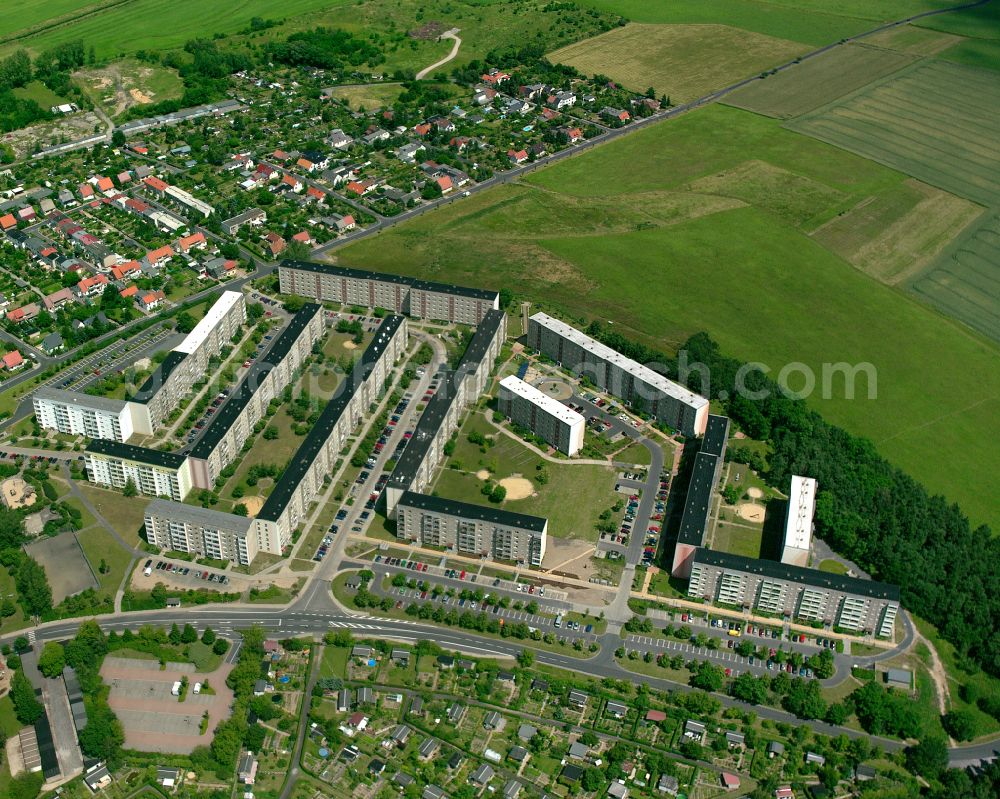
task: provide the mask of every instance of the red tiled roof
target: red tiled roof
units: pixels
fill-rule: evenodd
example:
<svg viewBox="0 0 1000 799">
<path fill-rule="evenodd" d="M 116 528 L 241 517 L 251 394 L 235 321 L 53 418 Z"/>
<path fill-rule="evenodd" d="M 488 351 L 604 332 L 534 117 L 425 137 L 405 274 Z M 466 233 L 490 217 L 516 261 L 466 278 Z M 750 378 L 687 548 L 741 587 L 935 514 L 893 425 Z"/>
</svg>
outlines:
<svg viewBox="0 0 1000 799">
<path fill-rule="evenodd" d="M 164 246 L 152 251 L 148 252 L 146 256 L 148 263 L 154 263 L 163 258 L 168 258 L 174 256 L 174 249 L 169 245 L 164 245 Z"/>
<path fill-rule="evenodd" d="M 16 219 L 12 213 L 8 213 L 0 218 L 0 228 L 6 230 L 15 227 L 17 223 Z"/>
<path fill-rule="evenodd" d="M 147 176 L 143 181 L 146 185 L 155 190 L 160 192 L 164 192 L 168 188 L 168 184 L 162 180 L 154 176 Z"/>
<path fill-rule="evenodd" d="M 12 368 L 21 365 L 24 361 L 23 357 L 19 351 L 15 350 L 8 353 L 3 356 L 3 364 L 5 368 Z"/>
<path fill-rule="evenodd" d="M 180 238 L 179 245 L 181 251 L 186 252 L 191 248 L 199 244 L 206 244 L 206 239 L 203 233 L 199 231 L 189 236 Z"/>
<path fill-rule="evenodd" d="M 97 183 L 97 188 L 102 191 L 107 191 L 113 189 L 114 187 L 113 181 L 107 177 L 100 177 Z"/>
<path fill-rule="evenodd" d="M 293 241 L 308 243 L 311 241 L 311 237 L 309 233 L 305 231 L 300 231 L 292 236 Z"/>
<path fill-rule="evenodd" d="M 138 292 L 138 287 L 134 284 L 133 284 L 120 291 L 120 296 L 127 298 L 136 295 Z"/>
<path fill-rule="evenodd" d="M 140 264 L 136 261 L 132 260 L 112 268 L 112 274 L 116 280 L 121 280 L 133 272 L 141 271 Z"/>
</svg>

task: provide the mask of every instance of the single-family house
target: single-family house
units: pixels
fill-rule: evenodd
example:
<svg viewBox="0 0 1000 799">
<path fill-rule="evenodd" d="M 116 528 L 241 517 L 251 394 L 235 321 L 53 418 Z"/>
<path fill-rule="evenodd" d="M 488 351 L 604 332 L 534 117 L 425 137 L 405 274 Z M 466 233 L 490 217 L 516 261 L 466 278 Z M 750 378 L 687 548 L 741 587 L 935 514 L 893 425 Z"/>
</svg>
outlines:
<svg viewBox="0 0 1000 799">
<path fill-rule="evenodd" d="M 14 350 L 7 353 L 2 357 L 2 365 L 5 370 L 13 370 L 21 368 L 25 362 L 24 358 L 18 350 Z"/>
<path fill-rule="evenodd" d="M 436 753 L 440 746 L 440 742 L 435 738 L 429 737 L 422 742 L 418 749 L 418 753 L 419 757 L 426 760 L 432 758 Z"/>
<path fill-rule="evenodd" d="M 263 237 L 272 256 L 275 257 L 281 254 L 286 249 L 287 243 L 283 237 L 273 232 L 269 232 Z"/>
<path fill-rule="evenodd" d="M 193 249 L 204 250 L 207 246 L 207 241 L 203 232 L 199 231 L 191 235 L 182 237 L 178 241 L 178 249 L 183 253 L 187 253 Z"/>
<path fill-rule="evenodd" d="M 43 298 L 43 304 L 47 311 L 51 311 L 56 310 L 66 304 L 74 300 L 74 295 L 71 288 L 65 287 L 54 292 L 48 295 Z"/>
<path fill-rule="evenodd" d="M 528 724 L 520 724 L 517 733 L 519 739 L 525 742 L 530 742 L 533 737 L 537 734 L 537 729 L 535 726 Z"/>
<path fill-rule="evenodd" d="M 622 123 L 627 122 L 630 118 L 630 113 L 624 110 L 610 107 L 606 107 L 600 110 L 600 115 L 608 119 L 615 120 Z"/>
<path fill-rule="evenodd" d="M 255 779 L 258 767 L 258 762 L 252 752 L 246 752 L 241 755 L 238 768 L 238 778 L 244 785 L 254 785 Z"/>
<path fill-rule="evenodd" d="M 484 786 L 489 783 L 495 774 L 494 768 L 487 764 L 482 764 L 470 774 L 469 781 L 477 785 Z"/>
<path fill-rule="evenodd" d="M 148 312 L 152 311 L 160 307 L 166 300 L 165 293 L 161 290 L 138 293 L 135 298 L 135 302 L 137 306 L 141 311 Z"/>
<path fill-rule="evenodd" d="M 508 160 L 513 164 L 517 165 L 525 163 L 529 159 L 528 152 L 524 149 L 517 150 L 511 149 L 507 153 Z"/>
</svg>

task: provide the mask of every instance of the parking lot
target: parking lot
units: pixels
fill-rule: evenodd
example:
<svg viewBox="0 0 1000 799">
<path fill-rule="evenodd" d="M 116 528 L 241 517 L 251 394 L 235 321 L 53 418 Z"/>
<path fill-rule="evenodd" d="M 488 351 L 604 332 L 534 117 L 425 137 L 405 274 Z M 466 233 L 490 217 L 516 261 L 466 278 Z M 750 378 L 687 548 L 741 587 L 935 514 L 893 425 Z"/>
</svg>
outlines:
<svg viewBox="0 0 1000 799">
<path fill-rule="evenodd" d="M 228 717 L 233 696 L 225 681 L 232 666 L 224 662 L 211 674 L 196 674 L 191 663 L 168 663 L 162 671 L 158 660 L 141 660 L 108 655 L 102 665 L 101 676 L 109 687 L 108 703 L 122 723 L 125 733 L 125 748 L 147 751 L 188 754 L 197 746 L 208 744 L 218 723 Z M 186 677 L 189 688 L 183 700 L 172 692 L 173 685 Z M 194 683 L 208 679 L 215 694 L 203 693 L 193 694 Z M 206 733 L 201 732 L 202 717 L 206 712 L 209 717 Z"/>
</svg>

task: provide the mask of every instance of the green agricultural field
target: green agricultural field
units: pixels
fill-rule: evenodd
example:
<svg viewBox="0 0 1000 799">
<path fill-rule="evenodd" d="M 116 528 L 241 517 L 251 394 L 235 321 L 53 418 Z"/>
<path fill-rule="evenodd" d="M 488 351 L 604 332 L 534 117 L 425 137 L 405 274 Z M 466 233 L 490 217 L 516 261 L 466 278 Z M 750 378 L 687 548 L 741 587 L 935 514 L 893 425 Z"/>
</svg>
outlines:
<svg viewBox="0 0 1000 799">
<path fill-rule="evenodd" d="M 0 36 L 5 38 L 17 32 L 24 31 L 54 20 L 75 15 L 103 4 L 94 0 L 18 0 L 18 2 L 7 5 L 0 17 Z"/>
<path fill-rule="evenodd" d="M 989 3 L 982 6 L 957 12 L 930 17 L 917 21 L 918 26 L 951 33 L 975 39 L 1000 40 L 1000 7 L 995 3 Z M 948 2 L 943 5 L 955 5 Z"/>
<path fill-rule="evenodd" d="M 765 362 L 775 371 L 793 360 L 810 364 L 819 373 L 823 362 L 873 363 L 878 369 L 878 399 L 811 398 L 811 404 L 833 422 L 872 439 L 882 453 L 936 491 L 961 504 L 974 523 L 989 522 L 1000 531 L 1000 515 L 985 477 L 1000 467 L 1000 451 L 992 443 L 1000 429 L 1000 362 L 996 346 L 905 296 L 866 277 L 806 234 L 869 197 L 897 190 L 907 176 L 836 147 L 784 130 L 776 121 L 731 108 L 712 106 L 649 128 L 532 174 L 527 180 L 485 192 L 338 251 L 343 263 L 470 285 L 509 285 L 544 309 L 577 321 L 612 318 L 623 334 L 669 350 L 697 331 L 706 330 L 733 356 Z M 741 196 L 708 195 L 689 188 L 696 181 L 743 168 L 749 162 L 763 162 L 765 180 L 717 182 L 717 189 Z M 965 453 L 961 459 L 940 460 L 946 451 Z"/>
<path fill-rule="evenodd" d="M 620 14 L 633 21 L 651 23 L 710 23 L 732 25 L 743 29 L 816 46 L 828 44 L 875 27 L 883 22 L 904 18 L 916 13 L 955 4 L 946 0 L 890 0 L 873 4 L 867 0 L 714 0 L 671 0 L 667 2 L 651 2 L 647 0 L 580 0 L 584 5 L 604 11 Z"/>
<path fill-rule="evenodd" d="M 924 56 L 935 55 L 958 43 L 965 41 L 963 37 L 939 31 L 917 27 L 913 25 L 905 25 L 886 30 L 863 39 L 865 45 L 888 49 L 917 56 Z"/>
<path fill-rule="evenodd" d="M 963 39 L 940 53 L 940 58 L 969 66 L 996 70 L 1000 70 L 1000 41 L 995 40 L 971 39 Z"/>
<path fill-rule="evenodd" d="M 548 56 L 551 61 L 570 65 L 589 75 L 600 74 L 609 76 L 627 88 L 640 92 L 652 85 L 658 95 L 668 95 L 674 103 L 686 102 L 790 60 L 806 51 L 807 47 L 801 44 L 727 26 L 713 25 L 654 25 L 633 23 L 555 51 Z"/>
<path fill-rule="evenodd" d="M 850 44 L 836 48 L 762 80 L 753 83 L 726 96 L 724 103 L 772 117 L 787 118 L 799 116 L 871 83 L 912 63 L 913 57 L 898 52 L 862 45 Z"/>
<path fill-rule="evenodd" d="M 329 0 L 284 0 L 279 7 L 266 0 L 246 0 L 238 4 L 220 3 L 206 3 L 199 0 L 175 0 L 167 4 L 160 0 L 132 0 L 119 3 L 18 41 L 17 45 L 36 53 L 65 42 L 82 39 L 87 46 L 93 46 L 99 59 L 131 54 L 141 49 L 159 51 L 182 46 L 186 40 L 218 33 L 232 33 L 246 28 L 252 17 L 273 18 L 277 14 L 285 18 L 335 6 L 349 5 L 347 1 Z M 80 6 L 84 4 L 70 0 L 56 0 L 60 6 Z M 54 15 L 48 13 L 43 19 Z"/>
<path fill-rule="evenodd" d="M 909 283 L 911 290 L 947 314 L 963 320 L 972 327 L 1000 342 L 1000 274 L 997 269 L 1000 259 L 1000 213 L 983 213 L 979 222 L 949 248 L 931 269 Z"/>
<path fill-rule="evenodd" d="M 992 72 L 935 61 L 924 61 L 805 116 L 788 123 L 790 128 L 867 157 L 958 195 L 988 206 L 1000 205 L 1000 154 L 991 143 L 995 137 L 996 119 L 1000 109 L 1000 83 Z"/>
</svg>

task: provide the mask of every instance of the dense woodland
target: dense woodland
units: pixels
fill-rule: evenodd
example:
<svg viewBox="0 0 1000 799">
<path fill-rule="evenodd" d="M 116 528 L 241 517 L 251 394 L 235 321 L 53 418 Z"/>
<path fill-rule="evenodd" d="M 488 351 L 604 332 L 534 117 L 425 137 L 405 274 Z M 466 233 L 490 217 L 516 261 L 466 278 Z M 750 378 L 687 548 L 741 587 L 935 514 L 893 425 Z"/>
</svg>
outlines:
<svg viewBox="0 0 1000 799">
<path fill-rule="evenodd" d="M 743 383 L 748 390 L 768 395 L 762 400 L 749 400 L 735 389 L 742 361 L 725 356 L 707 334 L 698 333 L 682 345 L 689 363 L 706 364 L 710 378 L 708 396 L 715 397 L 726 391 L 726 411 L 748 436 L 769 442 L 771 451 L 763 477 L 774 487 L 787 492 L 792 474 L 815 476 L 819 484 L 816 513 L 817 535 L 878 579 L 900 586 L 904 607 L 936 625 L 945 639 L 954 645 L 962 657 L 992 674 L 1000 677 L 1000 597 L 994 589 L 1000 582 L 1000 542 L 985 525 L 974 529 L 958 507 L 939 495 L 931 495 L 922 485 L 879 455 L 872 442 L 828 423 L 800 399 L 785 396 L 779 386 L 757 370 L 750 371 Z M 675 360 L 593 323 L 587 332 L 637 361 L 671 364 L 676 377 Z M 689 387 L 701 393 L 703 372 L 694 371 Z"/>
</svg>

